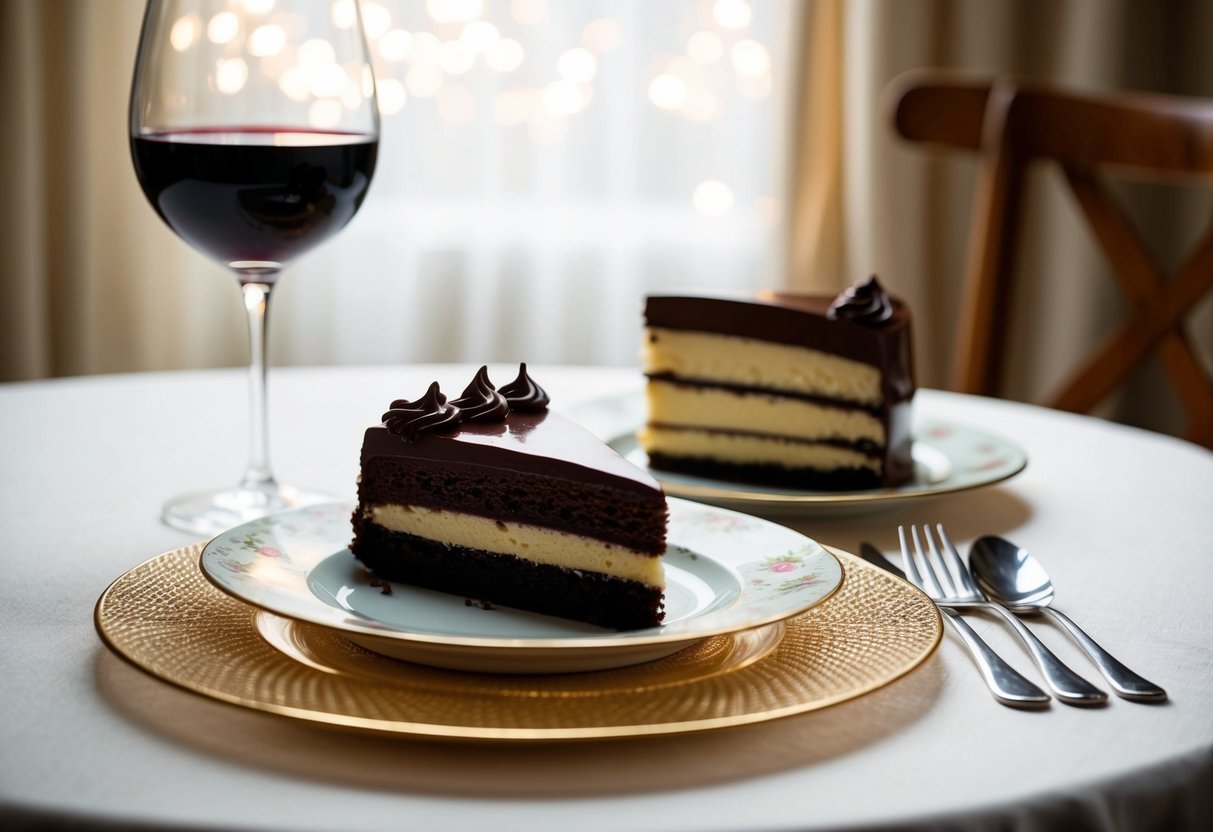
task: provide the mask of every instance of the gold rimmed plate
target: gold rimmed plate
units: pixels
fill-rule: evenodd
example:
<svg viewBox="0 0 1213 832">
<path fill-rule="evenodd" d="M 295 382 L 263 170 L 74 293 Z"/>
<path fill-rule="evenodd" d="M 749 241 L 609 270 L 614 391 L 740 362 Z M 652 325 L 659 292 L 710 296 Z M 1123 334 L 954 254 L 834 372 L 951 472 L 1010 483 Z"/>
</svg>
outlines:
<svg viewBox="0 0 1213 832">
<path fill-rule="evenodd" d="M 799 516 L 872 512 L 891 508 L 911 500 L 922 500 L 994 485 L 1020 473 L 1027 465 L 1027 452 L 1010 440 L 970 425 L 932 418 L 915 420 L 912 450 L 915 471 L 910 482 L 895 487 L 843 492 L 810 491 L 733 482 L 652 469 L 635 433 L 645 420 L 643 392 L 636 391 L 584 402 L 567 413 L 622 455 L 660 481 L 667 494 L 742 511 L 752 511 L 767 515 Z"/>
<path fill-rule="evenodd" d="M 190 691 L 234 705 L 309 722 L 402 736 L 491 741 L 561 741 L 683 733 L 750 724 L 822 708 L 869 693 L 914 670 L 937 649 L 942 624 L 933 603 L 910 585 L 845 553 L 833 552 L 846 571 L 838 592 L 803 615 L 754 629 L 713 636 L 660 660 L 615 669 L 579 674 L 503 675 L 460 672 L 408 663 L 357 647 L 339 632 L 257 610 L 216 589 L 197 568 L 200 545 L 171 551 L 146 562 L 118 578 L 99 599 L 95 613 L 96 628 L 109 647 L 144 671 Z"/>
<path fill-rule="evenodd" d="M 200 569 L 217 587 L 244 602 L 285 617 L 333 629 L 362 646 L 398 659 L 458 670 L 513 673 L 581 672 L 653 661 L 711 636 L 772 624 L 802 613 L 830 597 L 842 583 L 842 570 L 836 558 L 815 541 L 779 524 L 722 508 L 671 498 L 667 551 L 663 558 L 666 575 L 665 620 L 660 627 L 619 632 L 559 618 L 480 604 L 473 599 L 393 583 L 389 595 L 371 584 L 372 577 L 349 552 L 351 504 L 327 504 L 280 513 L 241 525 L 209 541 L 200 555 Z"/>
</svg>

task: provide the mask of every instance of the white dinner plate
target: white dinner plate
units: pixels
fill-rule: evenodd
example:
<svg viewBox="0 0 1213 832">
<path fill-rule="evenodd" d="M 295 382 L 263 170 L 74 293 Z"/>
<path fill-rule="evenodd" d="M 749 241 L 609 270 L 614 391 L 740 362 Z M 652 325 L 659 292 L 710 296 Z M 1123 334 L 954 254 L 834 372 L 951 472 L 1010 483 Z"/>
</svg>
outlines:
<svg viewBox="0 0 1213 832">
<path fill-rule="evenodd" d="M 831 596 L 841 585 L 843 574 L 839 561 L 816 542 L 788 528 L 755 517 L 671 497 L 668 548 L 664 561 L 667 580 L 665 623 L 655 628 L 616 632 L 573 621 L 494 606 L 485 610 L 472 599 L 393 583 L 389 595 L 370 585 L 370 576 L 349 551 L 351 504 L 328 504 L 297 509 L 246 523 L 214 538 L 200 556 L 201 571 L 212 583 L 240 600 L 281 615 L 334 629 L 361 646 L 393 657 L 440 667 L 487 672 L 538 673 L 583 671 L 619 667 L 664 657 L 708 637 L 777 622 L 802 613 Z"/>
<path fill-rule="evenodd" d="M 915 469 L 911 481 L 897 487 L 838 492 L 801 490 L 719 480 L 651 468 L 635 433 L 645 420 L 644 393 L 637 391 L 585 402 L 567 411 L 567 415 L 587 428 L 629 460 L 659 480 L 667 494 L 739 510 L 771 515 L 796 516 L 868 512 L 886 509 L 910 500 L 930 498 L 992 485 L 1015 476 L 1027 466 L 1027 452 L 1011 441 L 973 426 L 934 419 L 918 419 L 914 422 L 912 453 Z"/>
</svg>

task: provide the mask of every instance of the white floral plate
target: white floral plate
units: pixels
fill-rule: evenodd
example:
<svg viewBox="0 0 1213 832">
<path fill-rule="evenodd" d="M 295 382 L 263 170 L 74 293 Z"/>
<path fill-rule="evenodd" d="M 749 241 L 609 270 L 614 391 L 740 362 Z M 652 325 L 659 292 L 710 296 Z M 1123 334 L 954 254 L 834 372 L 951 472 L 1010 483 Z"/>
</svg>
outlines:
<svg viewBox="0 0 1213 832">
<path fill-rule="evenodd" d="M 985 487 L 1013 477 L 1027 467 L 1027 453 L 1012 441 L 972 426 L 935 419 L 915 419 L 912 452 L 915 473 L 909 482 L 897 487 L 844 492 L 809 491 L 731 482 L 648 468 L 648 460 L 635 435 L 645 418 L 644 393 L 637 391 L 589 401 L 568 410 L 567 415 L 591 431 L 634 464 L 646 470 L 660 482 L 667 494 L 743 511 L 755 511 L 766 515 L 797 516 L 870 512 L 890 508 L 910 500 L 919 500 Z"/>
<path fill-rule="evenodd" d="M 390 595 L 370 585 L 370 576 L 349 551 L 351 504 L 327 504 L 293 510 L 246 523 L 214 538 L 200 556 L 201 572 L 216 586 L 244 602 L 290 618 L 332 628 L 359 645 L 386 655 L 438 667 L 485 672 L 526 673 L 571 672 L 619 667 L 664 657 L 708 637 L 782 621 L 816 606 L 838 590 L 844 575 L 839 561 L 816 542 L 792 530 L 761 519 L 712 506 L 671 498 L 668 549 L 664 559 L 667 580 L 665 624 L 656 628 L 617 632 L 563 619 L 494 606 L 487 609 L 463 597 L 392 583 Z"/>
</svg>

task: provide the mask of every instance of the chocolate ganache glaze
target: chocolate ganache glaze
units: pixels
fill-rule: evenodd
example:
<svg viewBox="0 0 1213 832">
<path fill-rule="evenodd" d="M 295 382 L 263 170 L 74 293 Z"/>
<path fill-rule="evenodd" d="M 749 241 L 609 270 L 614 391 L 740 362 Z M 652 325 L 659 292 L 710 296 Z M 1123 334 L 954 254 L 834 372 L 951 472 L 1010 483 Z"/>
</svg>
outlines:
<svg viewBox="0 0 1213 832">
<path fill-rule="evenodd" d="M 849 287 L 837 296 L 828 309 L 827 314 L 831 319 L 844 320 L 871 327 L 883 326 L 893 315 L 893 307 L 890 298 L 878 281 L 874 274 L 866 281 Z"/>
<path fill-rule="evenodd" d="M 532 380 L 527 371 L 525 363 L 521 363 L 517 378 L 508 384 L 503 386 L 499 390 L 509 404 L 511 410 L 523 412 L 546 410 L 550 400 L 546 392 Z"/>
<path fill-rule="evenodd" d="M 477 423 L 504 422 L 511 412 L 525 412 L 538 413 L 546 410 L 550 400 L 546 392 L 531 379 L 523 362 L 517 378 L 499 390 L 489 381 L 487 366 L 482 366 L 459 398 L 449 402 L 441 392 L 437 381 L 432 382 L 425 395 L 416 401 L 396 400 L 382 417 L 383 426 L 391 433 L 411 442 L 415 441 L 426 433 L 450 431 L 465 423 Z"/>
<path fill-rule="evenodd" d="M 446 402 L 446 398 L 440 391 L 438 382 L 434 381 L 430 386 L 424 396 L 415 401 L 396 400 L 392 402 L 389 411 L 382 415 L 382 422 L 390 432 L 410 441 L 414 441 L 424 433 L 450 429 L 459 425 L 462 420 L 460 408 Z"/>
<path fill-rule="evenodd" d="M 460 397 L 452 401 L 452 405 L 459 408 L 463 422 L 494 422 L 504 420 L 511 408 L 508 401 L 494 386 L 489 379 L 487 366 L 481 366 L 473 380 L 464 390 Z"/>
<path fill-rule="evenodd" d="M 526 373 L 525 365 L 521 365 L 516 391 L 525 410 L 512 406 L 500 419 L 475 423 L 464 420 L 462 411 L 446 402 L 434 381 L 424 397 L 415 402 L 395 401 L 380 424 L 366 429 L 360 461 L 364 471 L 376 465 L 376 458 L 409 458 L 435 464 L 458 466 L 474 462 L 477 466 L 548 477 L 596 486 L 604 485 L 645 496 L 661 488 L 648 472 L 636 467 L 579 425 L 546 408 L 550 398 Z"/>
</svg>

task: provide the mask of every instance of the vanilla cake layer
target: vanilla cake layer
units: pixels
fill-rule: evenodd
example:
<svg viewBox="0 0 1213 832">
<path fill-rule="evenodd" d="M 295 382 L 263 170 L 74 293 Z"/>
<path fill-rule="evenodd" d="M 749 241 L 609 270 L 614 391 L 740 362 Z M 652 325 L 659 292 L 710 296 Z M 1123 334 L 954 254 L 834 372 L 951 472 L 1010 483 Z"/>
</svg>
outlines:
<svg viewBox="0 0 1213 832">
<path fill-rule="evenodd" d="M 811 468 L 826 471 L 845 469 L 866 469 L 878 476 L 882 473 L 881 458 L 866 455 L 854 449 L 825 444 L 789 441 L 781 438 L 715 431 L 648 425 L 638 433 L 643 448 L 651 455 L 702 459 L 736 466 L 772 466 L 790 469 Z"/>
<path fill-rule="evenodd" d="M 880 370 L 872 365 L 813 349 L 736 336 L 650 327 L 645 330 L 643 353 L 644 373 L 649 376 L 675 376 L 681 379 L 724 383 L 838 399 L 876 407 L 883 401 Z"/>
<path fill-rule="evenodd" d="M 831 440 L 880 447 L 886 445 L 886 431 L 883 421 L 866 410 L 840 407 L 758 391 L 740 391 L 654 379 L 650 379 L 646 387 L 649 423 L 673 427 L 702 428 L 753 434 L 764 434 L 808 441 Z"/>
<path fill-rule="evenodd" d="M 655 587 L 663 587 L 665 583 L 662 561 L 660 557 L 573 534 L 520 522 L 504 522 L 461 512 L 412 505 L 380 504 L 365 508 L 372 522 L 390 531 L 411 535 L 440 543 L 489 553 L 511 555 L 532 563 L 602 574 Z"/>
</svg>

